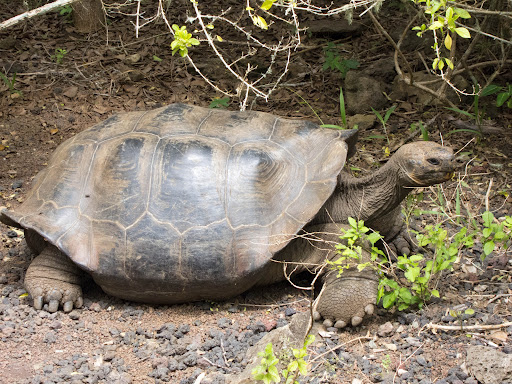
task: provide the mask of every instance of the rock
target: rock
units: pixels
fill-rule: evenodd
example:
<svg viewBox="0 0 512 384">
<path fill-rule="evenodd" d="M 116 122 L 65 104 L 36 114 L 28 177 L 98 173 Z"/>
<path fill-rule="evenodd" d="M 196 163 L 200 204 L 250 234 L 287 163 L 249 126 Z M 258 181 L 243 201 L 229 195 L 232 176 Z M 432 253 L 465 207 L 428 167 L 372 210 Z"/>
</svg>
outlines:
<svg viewBox="0 0 512 384">
<path fill-rule="evenodd" d="M 80 316 L 80 312 L 76 310 L 71 311 L 68 315 L 71 318 L 69 319 L 75 320 L 79 320 Z"/>
<path fill-rule="evenodd" d="M 344 18 L 338 18 L 333 17 L 331 18 L 323 18 L 315 20 L 311 20 L 306 22 L 306 26 L 309 32 L 313 34 L 329 35 L 333 35 L 337 36 L 342 35 L 348 35 L 353 36 L 361 31 L 363 26 L 362 22 L 354 21 L 350 23 Z"/>
<path fill-rule="evenodd" d="M 285 311 L 285 316 L 291 316 L 295 314 L 296 312 L 297 311 L 293 308 L 286 308 Z"/>
<path fill-rule="evenodd" d="M 381 337 L 385 337 L 389 335 L 393 332 L 393 324 L 392 326 L 391 322 L 386 322 L 378 327 L 377 334 Z"/>
<path fill-rule="evenodd" d="M 373 127 L 376 121 L 376 117 L 375 114 L 368 115 L 360 114 L 356 114 L 347 118 L 349 119 L 347 119 L 348 126 L 353 129 L 356 124 L 360 130 L 364 131 L 369 129 Z"/>
<path fill-rule="evenodd" d="M 78 93 L 78 87 L 76 86 L 70 86 L 70 87 L 66 89 L 63 93 L 63 95 L 71 99 L 76 97 Z"/>
<path fill-rule="evenodd" d="M 352 70 L 347 73 L 345 80 L 345 86 L 344 90 L 345 94 L 345 99 L 347 112 L 351 114 L 360 114 L 369 111 L 373 108 L 377 110 L 383 109 L 387 105 L 388 101 L 383 92 L 385 89 L 384 84 L 379 80 L 365 76 L 359 71 Z"/>
<path fill-rule="evenodd" d="M 481 346 L 469 346 L 466 352 L 466 366 L 469 371 L 477 380 L 483 384 L 491 384 L 502 383 L 512 381 L 512 355 L 508 355 L 491 347 Z"/>
<path fill-rule="evenodd" d="M 311 320 L 308 311 L 294 315 L 291 322 L 287 325 L 276 329 L 268 333 L 247 351 L 245 359 L 247 362 L 245 369 L 239 375 L 226 375 L 226 384 L 252 384 L 254 381 L 251 372 L 260 363 L 261 358 L 257 353 L 264 350 L 268 343 L 272 343 L 274 351 L 279 351 L 288 348 L 297 348 L 301 346 L 306 335 L 307 330 Z M 315 326 L 311 332 L 315 334 Z M 315 324 L 317 330 L 320 324 Z M 277 368 L 279 369 L 284 368 L 284 366 Z"/>
</svg>

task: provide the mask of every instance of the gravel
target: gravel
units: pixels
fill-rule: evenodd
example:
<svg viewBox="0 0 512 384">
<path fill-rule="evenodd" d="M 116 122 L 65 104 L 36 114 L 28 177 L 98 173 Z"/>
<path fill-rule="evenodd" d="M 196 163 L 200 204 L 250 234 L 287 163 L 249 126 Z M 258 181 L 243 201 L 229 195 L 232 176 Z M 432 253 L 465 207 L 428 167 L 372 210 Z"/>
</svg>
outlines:
<svg viewBox="0 0 512 384">
<path fill-rule="evenodd" d="M 249 362 L 245 353 L 271 330 L 287 325 L 295 313 L 307 311 L 306 302 L 292 306 L 300 297 L 292 290 L 274 289 L 277 298 L 270 302 L 279 306 L 249 310 L 240 303 L 199 303 L 168 307 L 154 307 L 125 302 L 105 295 L 94 286 L 85 292 L 84 307 L 65 314 L 61 312 L 51 314 L 33 309 L 22 286 L 23 273 L 29 258 L 23 249 L 10 252 L 16 257 L 7 269 L 0 271 L 0 352 L 4 358 L 0 365 L 0 382 L 19 383 L 193 383 L 201 372 L 207 373 L 201 384 L 224 384 L 223 374 L 240 374 Z M 498 324 L 511 320 L 504 301 L 509 297 L 505 295 L 489 304 L 487 295 L 480 305 L 476 300 L 468 304 L 477 309 L 474 315 L 457 318 L 448 315 L 448 309 L 458 308 L 446 302 L 438 302 L 419 312 L 391 314 L 381 309 L 377 310 L 378 316 L 359 327 L 319 336 L 308 357 L 315 360 L 311 366 L 314 370 L 305 378 L 300 378 L 299 383 L 351 382 L 356 379 L 378 383 L 437 384 L 478 384 L 464 368 L 465 348 L 469 345 L 487 345 L 487 339 L 480 337 L 467 338 L 463 332 L 430 332 L 423 327 L 430 322 L 445 325 L 476 324 Z M 465 294 L 464 284 L 450 279 L 458 298 Z M 499 292 L 487 282 L 487 291 L 506 293 L 509 286 L 501 285 Z M 366 335 L 369 330 L 372 340 L 362 339 L 355 344 L 349 341 Z M 512 353 L 509 342 L 498 348 L 506 354 Z M 511 337 L 512 327 L 499 330 Z M 283 352 L 275 351 L 281 359 Z"/>
</svg>

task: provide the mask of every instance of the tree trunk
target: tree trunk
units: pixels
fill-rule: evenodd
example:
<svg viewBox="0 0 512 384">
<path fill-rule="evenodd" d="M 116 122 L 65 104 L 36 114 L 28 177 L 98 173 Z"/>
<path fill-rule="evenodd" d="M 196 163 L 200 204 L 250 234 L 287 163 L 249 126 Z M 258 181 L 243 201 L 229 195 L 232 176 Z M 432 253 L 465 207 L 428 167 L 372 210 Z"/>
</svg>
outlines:
<svg viewBox="0 0 512 384">
<path fill-rule="evenodd" d="M 105 19 L 101 0 L 80 0 L 72 5 L 74 25 L 77 31 L 81 33 L 89 33 L 94 32 L 101 28 L 104 24 Z"/>
</svg>

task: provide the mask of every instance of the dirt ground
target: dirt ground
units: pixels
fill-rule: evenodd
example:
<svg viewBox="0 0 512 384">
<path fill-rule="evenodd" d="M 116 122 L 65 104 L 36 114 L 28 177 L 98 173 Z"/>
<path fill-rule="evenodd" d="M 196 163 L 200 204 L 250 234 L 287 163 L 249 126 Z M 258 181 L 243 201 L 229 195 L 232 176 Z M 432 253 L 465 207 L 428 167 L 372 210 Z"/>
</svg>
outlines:
<svg viewBox="0 0 512 384">
<path fill-rule="evenodd" d="M 50 155 L 60 143 L 86 128 L 118 112 L 149 109 L 174 102 L 184 102 L 207 107 L 217 95 L 180 56 L 171 56 L 170 37 L 159 23 L 150 27 L 136 40 L 131 24 L 119 17 L 110 21 L 108 36 L 103 30 L 89 35 L 77 34 L 66 18 L 55 12 L 33 19 L 0 33 L 0 69 L 10 80 L 16 72 L 15 89 L 0 81 L 0 205 L 11 209 L 22 203 L 31 186 L 32 179 L 46 164 Z M 116 368 L 118 374 L 96 378 L 97 382 L 175 382 L 196 375 L 198 368 L 206 372 L 228 372 L 215 364 L 192 365 L 170 372 L 159 379 L 150 375 L 159 365 L 154 354 L 141 355 L 143 348 L 119 341 L 131 331 L 148 339 L 161 332 L 164 324 L 190 325 L 189 342 L 203 343 L 214 329 L 224 329 L 220 324 L 227 318 L 237 333 L 260 322 L 268 331 L 279 321 L 286 321 L 293 312 L 307 310 L 307 295 L 283 283 L 246 294 L 223 303 L 198 303 L 159 307 L 124 302 L 106 295 L 95 285 L 85 288 L 85 307 L 73 315 L 37 313 L 32 311 L 23 289 L 23 276 L 32 257 L 27 249 L 21 232 L 2 225 L 0 229 L 0 281 L 3 322 L 0 347 L 0 383 L 49 382 L 73 382 L 74 376 L 55 378 L 48 366 L 76 362 L 80 355 L 93 360 L 99 356 Z M 460 163 L 459 176 L 444 185 L 445 206 L 454 211 L 455 187 L 461 186 L 463 206 L 475 214 L 482 212 L 487 203 L 497 218 L 512 214 L 510 199 L 512 172 L 512 114 L 504 110 L 495 111 L 491 119 L 500 130 L 477 139 L 466 132 L 448 135 L 454 127 L 445 109 L 423 106 L 411 100 L 397 102 L 397 109 L 388 122 L 391 146 L 408 139 L 410 123 L 435 117 L 430 127 L 430 137 L 453 147 L 458 153 Z M 463 261 L 444 277 L 440 287 L 443 299 L 430 304 L 421 312 L 402 314 L 381 311 L 358 328 L 340 331 L 334 341 L 344 343 L 362 336 L 374 337 L 380 325 L 390 321 L 394 330 L 386 340 L 397 343 L 411 326 L 419 336 L 425 322 L 441 320 L 450 308 L 464 303 L 497 322 L 511 321 L 512 268 L 509 252 L 495 262 L 480 263 L 476 253 L 462 256 Z M 259 100 L 250 107 L 278 115 L 316 120 L 305 99 L 326 123 L 339 123 L 338 95 L 340 75 L 322 70 L 323 55 L 321 47 L 295 54 L 292 63 L 309 68 L 308 80 L 295 78 L 293 70 L 285 80 L 288 84 L 301 83 L 301 87 L 279 89 L 269 103 Z M 421 346 L 421 354 L 431 363 L 425 376 L 433 383 L 448 377 L 449 370 L 464 363 L 464 347 L 471 342 L 463 333 L 442 333 Z M 344 51 L 358 58 L 362 68 L 393 55 L 390 49 L 367 19 L 360 34 L 344 40 Z M 383 134 L 381 125 L 375 124 L 360 132 L 359 153 L 350 161 L 356 172 L 363 175 L 385 161 L 385 139 L 370 137 Z M 316 382 L 349 383 L 358 378 L 363 382 L 376 382 L 356 361 Z M 404 351 L 391 349 L 373 355 L 373 362 L 396 373 L 408 357 Z M 472 340 L 510 350 L 512 333 L 509 326 L 498 336 L 484 331 L 478 332 Z M 436 210 L 438 188 L 424 189 L 423 209 Z M 305 40 L 306 47 L 323 46 L 340 36 L 308 36 Z M 16 2 L 2 3 L 0 21 L 22 12 Z M 343 351 L 360 356 L 368 352 L 368 345 L 358 341 L 347 344 Z M 436 221 L 436 215 L 425 215 L 417 220 L 422 225 Z M 59 65 L 53 57 L 57 48 L 67 52 Z M 395 377 L 392 382 L 421 382 Z M 462 265 L 475 265 L 478 272 L 469 271 Z M 230 109 L 237 110 L 238 100 L 231 100 Z M 110 345 L 116 357 L 106 359 Z M 407 322 L 408 316 L 415 316 L 419 323 Z M 87 375 L 76 382 L 90 382 Z M 154 61 L 154 54 L 163 61 Z"/>
</svg>

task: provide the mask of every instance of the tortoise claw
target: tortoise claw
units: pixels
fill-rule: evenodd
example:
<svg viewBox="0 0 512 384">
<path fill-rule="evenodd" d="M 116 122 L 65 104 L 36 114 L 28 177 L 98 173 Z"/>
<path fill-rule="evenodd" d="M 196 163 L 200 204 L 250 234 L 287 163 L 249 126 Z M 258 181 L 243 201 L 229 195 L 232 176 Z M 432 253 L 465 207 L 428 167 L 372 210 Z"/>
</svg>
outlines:
<svg viewBox="0 0 512 384">
<path fill-rule="evenodd" d="M 323 322 L 324 326 L 328 328 L 333 326 L 333 324 L 332 320 L 328 319 L 325 319 Z"/>
<path fill-rule="evenodd" d="M 43 307 L 43 297 L 41 296 L 36 296 L 33 301 L 33 305 L 36 310 L 41 310 Z"/>
<path fill-rule="evenodd" d="M 358 316 L 354 316 L 353 318 L 352 316 L 351 322 L 352 326 L 356 326 L 362 323 L 363 319 L 363 318 Z"/>
<path fill-rule="evenodd" d="M 346 322 L 342 320 L 338 320 L 334 325 L 334 327 L 338 328 L 339 329 L 345 328 L 347 325 L 347 323 Z"/>
<path fill-rule="evenodd" d="M 50 300 L 48 304 L 48 312 L 53 313 L 57 311 L 59 307 L 59 301 L 57 300 Z"/>
<path fill-rule="evenodd" d="M 63 311 L 66 313 L 71 312 L 73 308 L 73 303 L 72 301 L 68 301 L 64 303 L 63 307 Z"/>
</svg>

